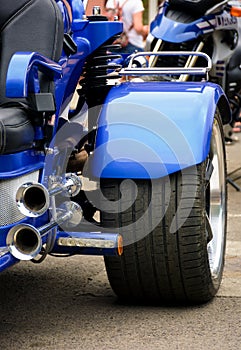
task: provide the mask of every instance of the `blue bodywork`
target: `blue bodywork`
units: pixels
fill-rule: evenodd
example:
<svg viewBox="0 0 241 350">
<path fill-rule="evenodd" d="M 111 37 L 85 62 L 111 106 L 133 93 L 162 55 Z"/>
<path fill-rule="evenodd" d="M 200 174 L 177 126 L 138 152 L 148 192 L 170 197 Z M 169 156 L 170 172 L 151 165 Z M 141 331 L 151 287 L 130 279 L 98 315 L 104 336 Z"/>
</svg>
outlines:
<svg viewBox="0 0 241 350">
<path fill-rule="evenodd" d="M 112 89 L 107 98 L 99 119 L 95 151 L 92 162 L 94 176 L 108 178 L 159 178 L 193 165 L 198 164 L 205 160 L 209 151 L 213 120 L 216 108 L 220 107 L 221 114 L 229 116 L 226 97 L 220 87 L 211 83 L 194 83 L 143 82 L 139 83 L 126 83 Z"/>
<path fill-rule="evenodd" d="M 90 167 L 90 177 L 119 178 L 158 178 L 200 163 L 206 158 L 209 151 L 212 125 L 217 106 L 224 120 L 229 118 L 229 108 L 227 100 L 220 86 L 206 82 L 194 83 L 156 82 L 136 83 L 126 82 L 110 88 L 100 112 L 97 124 L 96 144 Z M 14 98 L 27 97 L 30 92 L 36 94 L 40 92 L 38 73 L 42 72 L 53 79 L 55 86 L 55 100 L 56 108 L 53 132 L 55 136 L 60 126 L 60 118 L 71 100 L 80 77 L 83 72 L 85 62 L 92 53 L 111 38 L 122 32 L 123 28 L 121 22 L 93 21 L 83 18 L 84 12 L 82 1 L 76 0 L 69 0 L 73 16 L 71 23 L 61 0 L 57 2 L 61 9 L 66 33 L 70 33 L 77 50 L 69 56 L 63 53 L 58 63 L 50 60 L 36 52 L 19 52 L 14 55 L 9 66 L 6 85 L 7 96 Z M 56 153 L 50 155 L 33 148 L 12 154 L 0 155 L 0 182 L 10 181 L 16 178 L 36 172 L 37 177 L 35 181 L 45 185 L 51 172 L 46 164 L 51 163 Z M 6 237 L 11 228 L 19 224 L 27 224 L 37 228 L 47 224 L 51 218 L 48 212 L 36 218 L 26 217 L 20 217 L 14 212 L 16 218 L 15 222 L 10 221 L 0 227 L 0 272 L 19 261 L 9 253 Z M 73 232 L 69 233 L 55 227 L 55 239 L 92 239 L 93 237 L 114 242 L 114 247 L 108 250 L 108 254 L 116 254 L 116 248 L 118 237 L 118 232 L 109 233 L 103 232 L 95 236 L 89 232 Z M 52 253 L 95 254 L 106 254 L 105 248 L 101 249 L 78 249 L 54 244 Z M 43 133 L 42 127 L 38 127 L 35 131 L 35 140 L 41 140 Z M 152 27 L 154 31 L 161 24 L 157 20 Z M 15 198 L 11 198 L 14 208 L 15 204 Z M 174 28 L 173 35 L 178 34 Z M 177 36 L 179 41 L 184 40 Z M 44 236 L 43 243 L 47 242 Z"/>
</svg>

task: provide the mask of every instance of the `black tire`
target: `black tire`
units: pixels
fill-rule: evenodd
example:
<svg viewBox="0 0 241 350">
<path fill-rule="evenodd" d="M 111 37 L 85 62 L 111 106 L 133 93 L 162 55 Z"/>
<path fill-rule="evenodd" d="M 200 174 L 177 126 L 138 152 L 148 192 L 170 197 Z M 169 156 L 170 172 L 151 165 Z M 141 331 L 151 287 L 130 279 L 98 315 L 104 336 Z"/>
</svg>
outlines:
<svg viewBox="0 0 241 350">
<path fill-rule="evenodd" d="M 227 216 L 226 167 L 225 148 L 221 120 L 218 111 L 215 116 L 209 156 L 204 162 L 198 165 L 170 175 L 169 178 L 164 178 L 152 181 L 146 180 L 136 180 L 133 187 L 129 181 L 128 198 L 133 190 L 134 202 L 128 209 L 126 200 L 121 201 L 122 181 L 117 179 L 101 180 L 101 190 L 105 197 L 113 203 L 118 200 L 119 212 L 101 212 L 102 226 L 110 228 L 116 228 L 122 233 L 124 240 L 124 251 L 122 257 L 105 257 L 106 270 L 112 289 L 119 298 L 134 301 L 164 303 L 162 302 L 201 303 L 211 300 L 217 292 L 221 282 L 224 263 Z M 125 209 L 122 211 L 122 201 Z"/>
</svg>

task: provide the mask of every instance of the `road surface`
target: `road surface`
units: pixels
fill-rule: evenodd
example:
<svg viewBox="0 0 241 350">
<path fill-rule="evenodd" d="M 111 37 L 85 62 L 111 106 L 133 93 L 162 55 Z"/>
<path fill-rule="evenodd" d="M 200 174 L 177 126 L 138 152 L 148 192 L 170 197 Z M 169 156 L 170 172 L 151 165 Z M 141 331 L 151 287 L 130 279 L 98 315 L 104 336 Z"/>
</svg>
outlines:
<svg viewBox="0 0 241 350">
<path fill-rule="evenodd" d="M 0 276 L 0 313 L 1 317 L 0 328 L 0 350 L 23 350 L 33 349 L 38 350 L 78 350 L 82 349 L 115 350 L 158 350 L 164 349 L 197 350 L 202 349 L 209 350 L 241 349 L 241 192 L 236 191 L 232 186 L 228 185 L 229 198 L 228 203 L 228 235 L 225 270 L 221 287 L 217 296 L 208 304 L 193 307 L 141 306 L 134 306 L 119 304 L 109 285 L 106 275 L 102 257 L 79 256 L 61 259 L 49 257 L 40 265 L 35 265 L 29 262 L 19 264 L 4 272 Z M 241 165 L 241 141 L 231 146 L 227 146 L 227 156 L 228 172 Z M 237 183 L 241 185 L 241 179 Z"/>
</svg>

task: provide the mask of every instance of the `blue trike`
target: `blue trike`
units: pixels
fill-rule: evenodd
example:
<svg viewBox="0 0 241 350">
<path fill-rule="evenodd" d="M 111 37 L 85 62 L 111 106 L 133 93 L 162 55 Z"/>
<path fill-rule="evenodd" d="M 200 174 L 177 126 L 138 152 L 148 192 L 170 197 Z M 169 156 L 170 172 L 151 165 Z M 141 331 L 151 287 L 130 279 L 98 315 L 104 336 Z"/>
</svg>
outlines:
<svg viewBox="0 0 241 350">
<path fill-rule="evenodd" d="M 115 64 L 120 58 L 113 50 L 113 43 L 122 30 L 122 25 L 119 21 L 109 22 L 95 6 L 92 16 L 86 16 L 82 0 L 68 0 L 68 4 L 59 0 L 23 0 L 16 2 L 2 3 L 1 21 L 0 102 L 0 175 L 1 197 L 0 228 L 0 272 L 21 261 L 42 262 L 48 255 L 66 258 L 75 254 L 100 255 L 104 257 L 106 269 L 111 286 L 119 298 L 136 302 L 184 302 L 195 303 L 206 302 L 214 297 L 221 283 L 225 252 L 227 203 L 226 184 L 226 166 L 223 124 L 230 122 L 230 106 L 225 94 L 220 86 L 208 81 L 208 76 L 212 63 L 207 54 L 198 53 L 206 63 L 198 68 L 173 67 L 151 67 L 148 63 L 153 55 L 174 56 L 176 52 L 138 53 L 129 56 L 127 65 Z M 187 75 L 199 77 L 193 81 L 182 82 L 172 79 L 161 81 L 160 76 Z"/>
</svg>

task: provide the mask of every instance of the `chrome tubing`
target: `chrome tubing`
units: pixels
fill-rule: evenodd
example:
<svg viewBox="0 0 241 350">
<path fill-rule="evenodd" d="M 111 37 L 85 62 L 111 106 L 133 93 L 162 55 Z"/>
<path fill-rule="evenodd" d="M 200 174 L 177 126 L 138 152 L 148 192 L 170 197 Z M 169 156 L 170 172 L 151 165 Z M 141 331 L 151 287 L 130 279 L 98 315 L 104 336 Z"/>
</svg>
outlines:
<svg viewBox="0 0 241 350">
<path fill-rule="evenodd" d="M 37 229 L 33 226 L 29 224 L 20 224 L 15 226 L 10 229 L 7 235 L 6 241 L 8 248 L 9 252 L 16 258 L 20 260 L 31 260 L 35 258 L 40 252 L 42 248 L 43 243 L 42 238 L 52 229 L 62 224 L 67 222 L 71 226 L 77 225 L 81 221 L 83 216 L 81 207 L 77 203 L 73 202 L 66 202 L 65 211 L 62 209 L 60 210 L 56 220 L 48 223 L 44 225 Z"/>
<path fill-rule="evenodd" d="M 50 203 L 50 197 L 59 194 L 64 193 L 70 196 L 74 196 L 78 194 L 82 186 L 81 180 L 77 175 L 73 174 L 66 174 L 64 181 L 63 180 L 61 184 L 59 181 L 52 181 L 51 185 L 51 189 L 48 190 L 45 186 L 39 183 L 30 182 L 22 185 L 18 188 L 16 195 L 16 200 L 17 206 L 20 212 L 24 215 L 28 217 L 37 217 L 42 215 L 49 209 Z"/>
<path fill-rule="evenodd" d="M 29 182 L 22 185 L 18 188 L 16 195 L 16 200 L 17 206 L 20 212 L 24 215 L 28 217 L 37 217 L 42 215 L 48 210 L 50 203 L 49 193 L 45 186 L 39 183 L 34 183 Z"/>
<path fill-rule="evenodd" d="M 78 194 L 82 187 L 82 183 L 80 178 L 77 174 L 69 173 L 65 175 L 65 177 L 62 182 L 56 180 L 56 181 L 51 180 L 52 182 L 49 190 L 49 194 L 50 196 L 54 196 L 58 194 L 64 193 L 68 196 L 70 197 L 75 196 Z"/>
<path fill-rule="evenodd" d="M 119 72 L 120 76 L 127 76 L 156 75 L 171 75 L 169 74 L 180 75 L 184 74 L 187 75 L 205 75 L 207 81 L 208 79 L 208 74 L 212 67 L 212 61 L 210 57 L 206 53 L 202 52 L 184 51 L 166 51 L 154 52 L 139 52 L 131 55 L 131 58 L 129 62 L 127 67 L 122 68 Z M 181 56 L 196 56 L 204 58 L 207 62 L 207 65 L 202 67 L 189 66 L 187 67 L 153 67 L 149 65 L 148 67 L 136 67 L 132 64 L 139 56 L 143 56 L 151 58 L 151 56 Z M 193 64 L 195 61 L 194 59 L 191 63 Z"/>
<path fill-rule="evenodd" d="M 11 229 L 8 233 L 6 240 L 7 245 L 10 253 L 16 258 L 20 260 L 30 260 L 36 257 L 40 253 L 42 246 L 42 240 L 40 231 L 35 228 L 34 226 L 26 224 L 19 224 Z"/>
<path fill-rule="evenodd" d="M 75 253 L 79 254 L 111 256 L 121 256 L 123 253 L 123 240 L 122 236 L 118 233 L 102 232 L 67 232 L 59 231 L 56 241 L 56 244 L 54 248 L 54 252 L 61 254 Z"/>
</svg>

